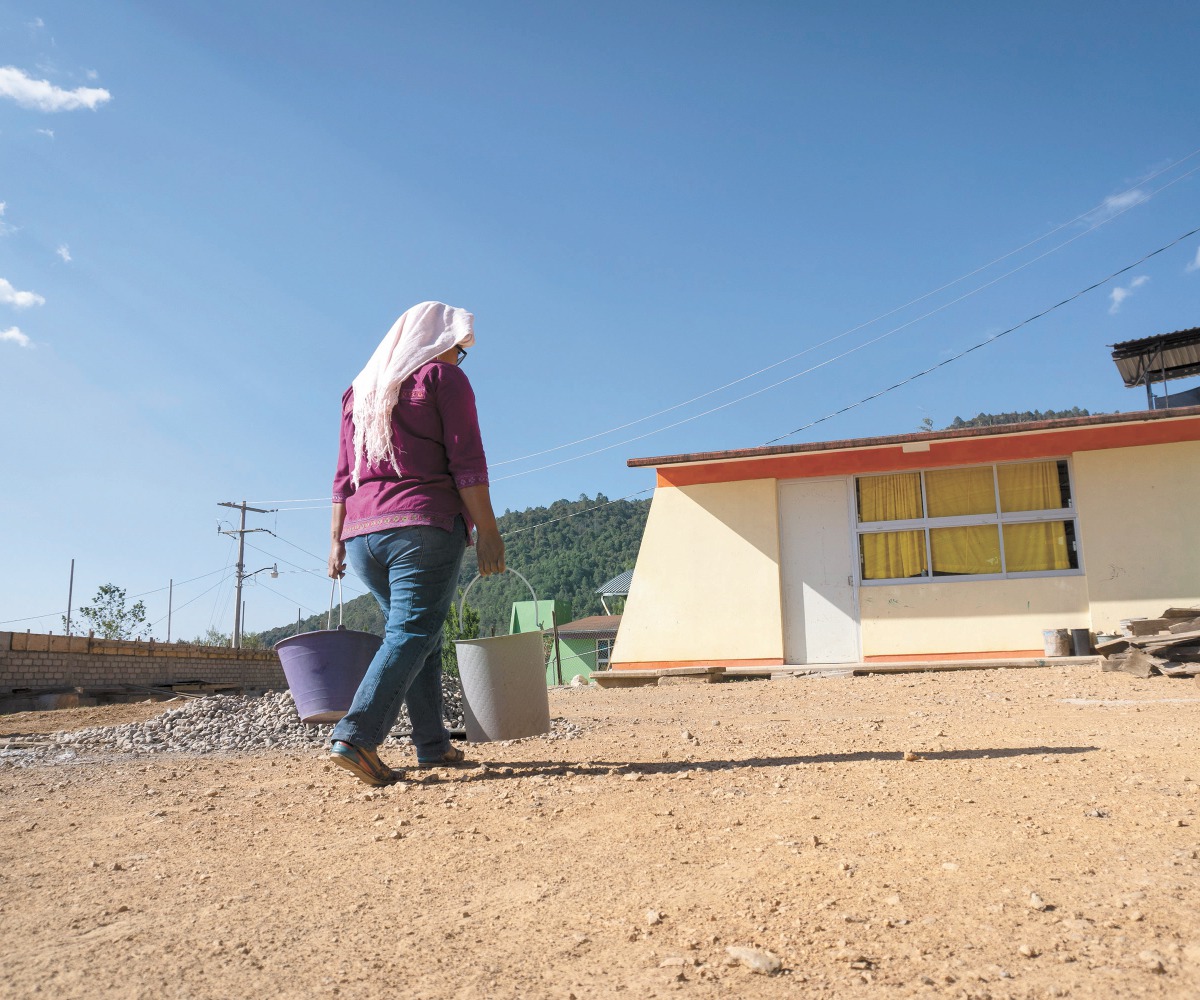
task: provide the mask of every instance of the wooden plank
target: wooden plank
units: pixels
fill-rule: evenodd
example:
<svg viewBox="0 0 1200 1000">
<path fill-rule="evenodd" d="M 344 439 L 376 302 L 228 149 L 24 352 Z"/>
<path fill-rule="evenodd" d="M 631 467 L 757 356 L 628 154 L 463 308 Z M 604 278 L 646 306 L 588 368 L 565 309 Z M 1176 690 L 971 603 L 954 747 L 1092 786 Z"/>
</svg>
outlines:
<svg viewBox="0 0 1200 1000">
<path fill-rule="evenodd" d="M 1177 624 L 1169 626 L 1168 630 L 1172 633 L 1185 632 L 1196 630 L 1200 630 L 1200 618 L 1182 620 Z"/>
<path fill-rule="evenodd" d="M 1161 650 L 1172 646 L 1187 645 L 1200 641 L 1200 630 L 1194 630 L 1186 632 L 1171 633 L 1151 638 L 1146 638 L 1136 643 L 1136 645 L 1152 650 Z"/>
<path fill-rule="evenodd" d="M 1141 650 L 1135 648 L 1122 655 L 1118 669 L 1122 672 L 1128 673 L 1139 678 L 1148 678 L 1152 676 L 1160 665 L 1167 662 L 1159 658 L 1149 655 Z"/>
<path fill-rule="evenodd" d="M 1107 656 L 1123 652 L 1130 648 L 1130 644 L 1129 640 L 1123 637 L 1119 637 L 1102 643 L 1096 643 L 1094 647 L 1097 653 Z"/>
<path fill-rule="evenodd" d="M 1176 608 L 1172 607 L 1165 610 L 1160 617 L 1165 618 L 1177 619 L 1182 618 L 1193 618 L 1200 617 L 1200 607 L 1184 608 Z"/>
<path fill-rule="evenodd" d="M 1176 620 L 1169 618 L 1159 618 L 1155 619 L 1134 619 L 1129 621 L 1127 627 L 1131 635 L 1136 637 L 1154 635 L 1168 628 Z"/>
</svg>

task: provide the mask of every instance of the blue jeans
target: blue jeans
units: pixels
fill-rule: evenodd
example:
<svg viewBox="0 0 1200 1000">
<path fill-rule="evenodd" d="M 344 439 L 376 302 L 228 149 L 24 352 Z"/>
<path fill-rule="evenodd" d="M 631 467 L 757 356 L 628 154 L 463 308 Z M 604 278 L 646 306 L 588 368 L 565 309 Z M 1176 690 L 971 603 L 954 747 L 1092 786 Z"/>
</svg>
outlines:
<svg viewBox="0 0 1200 1000">
<path fill-rule="evenodd" d="M 371 750 L 382 743 L 398 718 L 402 702 L 406 705 L 412 726 L 412 740 L 419 760 L 437 760 L 451 748 L 443 720 L 441 653 L 444 623 L 455 592 L 460 567 L 467 542 L 465 523 L 459 517 L 450 533 L 434 526 L 414 525 L 353 537 L 346 542 L 347 562 L 378 602 L 385 615 L 385 636 L 355 695 L 349 712 L 336 725 L 332 738 Z"/>
</svg>

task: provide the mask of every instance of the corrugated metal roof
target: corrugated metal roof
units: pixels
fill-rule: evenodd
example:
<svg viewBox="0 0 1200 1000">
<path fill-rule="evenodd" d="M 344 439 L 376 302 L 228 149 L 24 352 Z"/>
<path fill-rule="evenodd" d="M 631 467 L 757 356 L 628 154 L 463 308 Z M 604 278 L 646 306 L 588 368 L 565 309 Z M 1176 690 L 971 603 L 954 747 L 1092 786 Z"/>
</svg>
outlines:
<svg viewBox="0 0 1200 1000">
<path fill-rule="evenodd" d="M 1112 358 L 1127 388 L 1200 374 L 1200 327 L 1113 344 Z"/>
<path fill-rule="evenodd" d="M 633 570 L 631 569 L 620 574 L 604 584 L 595 592 L 605 596 L 627 596 L 633 575 Z"/>
</svg>

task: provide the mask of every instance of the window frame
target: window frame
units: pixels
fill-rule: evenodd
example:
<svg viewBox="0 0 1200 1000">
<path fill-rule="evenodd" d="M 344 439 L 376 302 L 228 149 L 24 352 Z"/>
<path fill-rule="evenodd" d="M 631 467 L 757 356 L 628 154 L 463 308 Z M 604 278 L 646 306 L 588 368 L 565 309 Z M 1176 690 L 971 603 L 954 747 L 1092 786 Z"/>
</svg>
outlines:
<svg viewBox="0 0 1200 1000">
<path fill-rule="evenodd" d="M 852 503 L 858 584 L 863 587 L 1026 579 L 1048 577 L 1080 576 L 1084 574 L 1083 559 L 1073 467 L 1069 456 L 1053 456 L 1044 458 L 899 470 L 889 473 L 871 473 L 855 476 Z M 1004 525 L 1048 522 L 1070 522 L 1069 542 L 1073 544 L 1076 566 L 1060 569 L 974 574 L 954 574 L 934 575 L 933 568 L 931 529 L 996 525 L 1002 568 L 1007 566 L 1004 544 Z M 926 473 L 981 468 L 991 468 L 996 510 L 991 513 L 877 521 L 860 521 L 858 481 L 881 475 L 919 475 L 922 511 L 928 511 Z M 1009 466 L 1025 465 L 1051 461 L 1065 464 L 1069 494 L 1069 506 L 1051 509 L 1004 512 L 1001 503 L 998 468 Z M 862 535 L 921 530 L 924 539 L 926 574 L 914 577 L 867 579 L 864 575 Z"/>
</svg>

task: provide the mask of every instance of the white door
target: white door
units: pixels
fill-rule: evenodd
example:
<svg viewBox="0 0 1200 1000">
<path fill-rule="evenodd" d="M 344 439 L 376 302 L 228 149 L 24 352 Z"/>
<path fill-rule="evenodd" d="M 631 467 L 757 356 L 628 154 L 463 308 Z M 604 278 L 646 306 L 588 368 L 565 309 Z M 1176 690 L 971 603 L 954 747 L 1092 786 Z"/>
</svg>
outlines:
<svg viewBox="0 0 1200 1000">
<path fill-rule="evenodd" d="M 859 658 L 859 637 L 855 581 L 853 537 L 850 522 L 849 485 L 846 479 L 790 482 L 780 485 L 781 545 L 785 659 L 788 664 L 857 662 Z"/>
</svg>

